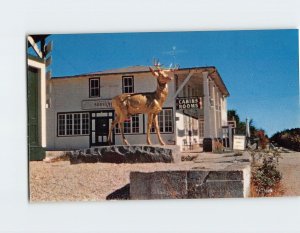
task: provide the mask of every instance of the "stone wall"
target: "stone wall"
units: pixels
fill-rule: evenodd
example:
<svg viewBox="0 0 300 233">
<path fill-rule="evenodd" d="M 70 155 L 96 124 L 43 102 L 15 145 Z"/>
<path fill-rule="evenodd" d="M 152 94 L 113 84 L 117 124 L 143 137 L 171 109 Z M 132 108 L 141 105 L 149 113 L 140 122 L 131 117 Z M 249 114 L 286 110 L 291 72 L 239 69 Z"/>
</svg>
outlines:
<svg viewBox="0 0 300 233">
<path fill-rule="evenodd" d="M 238 197 L 240 198 L 249 196 L 250 182 L 250 166 L 246 166 L 242 169 L 238 170 L 230 170 L 210 171 L 200 170 L 178 171 L 160 171 L 147 173 L 139 172 L 130 172 L 130 199 L 139 199 L 143 200 L 154 199 L 168 199 L 213 198 L 234 198 Z"/>
</svg>

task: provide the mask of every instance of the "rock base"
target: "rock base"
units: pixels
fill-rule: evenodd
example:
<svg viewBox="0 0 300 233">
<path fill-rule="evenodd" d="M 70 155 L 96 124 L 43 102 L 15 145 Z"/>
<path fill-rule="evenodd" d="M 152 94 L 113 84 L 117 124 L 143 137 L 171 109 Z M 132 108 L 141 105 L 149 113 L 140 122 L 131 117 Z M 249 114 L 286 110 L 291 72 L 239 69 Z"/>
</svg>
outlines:
<svg viewBox="0 0 300 233">
<path fill-rule="evenodd" d="M 177 162 L 180 158 L 179 151 L 177 147 L 171 148 L 148 146 L 105 146 L 103 147 L 99 147 L 92 149 L 88 149 L 84 151 L 78 150 L 69 152 L 70 162 L 71 164 L 86 163 L 106 162 L 109 163 L 152 163 L 159 162 L 170 163 Z"/>
</svg>

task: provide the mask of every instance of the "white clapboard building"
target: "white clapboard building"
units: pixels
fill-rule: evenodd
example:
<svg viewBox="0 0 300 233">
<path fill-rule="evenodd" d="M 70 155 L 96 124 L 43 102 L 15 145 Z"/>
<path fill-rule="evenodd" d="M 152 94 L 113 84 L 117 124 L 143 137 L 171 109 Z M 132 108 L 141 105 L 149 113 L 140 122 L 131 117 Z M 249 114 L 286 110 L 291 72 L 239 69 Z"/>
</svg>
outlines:
<svg viewBox="0 0 300 233">
<path fill-rule="evenodd" d="M 114 111 L 111 106 L 111 101 L 113 97 L 122 93 L 134 93 L 155 91 L 157 82 L 147 66 L 134 66 L 130 67 L 72 76 L 54 77 L 49 80 L 47 85 L 49 90 L 47 102 L 46 117 L 47 121 L 46 128 L 46 150 L 64 150 L 88 148 L 107 145 L 108 135 L 110 124 L 114 117 Z M 175 73 L 175 79 L 168 84 L 169 94 L 162 111 L 159 115 L 159 122 L 161 134 L 166 144 L 179 145 L 182 150 L 198 148 L 202 144 L 203 138 L 222 138 L 222 126 L 227 126 L 227 115 L 226 98 L 229 93 L 216 68 L 212 67 L 195 67 L 191 68 L 180 68 Z M 125 136 L 130 144 L 146 144 L 147 115 L 140 114 L 131 117 L 124 125 Z M 119 128 L 115 128 L 113 135 L 113 144 L 122 144 Z M 152 129 L 151 138 L 153 144 L 158 144 L 157 136 Z"/>
</svg>

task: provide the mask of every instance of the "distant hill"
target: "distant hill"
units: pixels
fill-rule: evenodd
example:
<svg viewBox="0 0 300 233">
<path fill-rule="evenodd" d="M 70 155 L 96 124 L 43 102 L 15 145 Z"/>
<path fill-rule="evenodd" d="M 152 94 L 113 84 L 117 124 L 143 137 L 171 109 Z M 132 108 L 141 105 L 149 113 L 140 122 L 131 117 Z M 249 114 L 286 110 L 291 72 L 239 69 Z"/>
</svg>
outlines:
<svg viewBox="0 0 300 233">
<path fill-rule="evenodd" d="M 279 146 L 295 151 L 300 151 L 300 128 L 292 128 L 294 129 L 289 129 L 279 132 L 276 133 L 272 136 L 270 141 L 273 142 L 277 143 Z"/>
</svg>

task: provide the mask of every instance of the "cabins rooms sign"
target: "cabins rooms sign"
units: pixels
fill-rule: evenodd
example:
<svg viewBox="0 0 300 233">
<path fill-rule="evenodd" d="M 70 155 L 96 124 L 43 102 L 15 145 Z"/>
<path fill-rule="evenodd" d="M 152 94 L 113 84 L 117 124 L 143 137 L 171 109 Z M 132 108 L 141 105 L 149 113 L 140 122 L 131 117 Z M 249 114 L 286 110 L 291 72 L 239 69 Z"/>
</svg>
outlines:
<svg viewBox="0 0 300 233">
<path fill-rule="evenodd" d="M 202 102 L 201 97 L 179 97 L 177 98 L 176 99 L 176 108 L 177 110 L 194 109 L 201 109 L 202 107 Z"/>
<path fill-rule="evenodd" d="M 103 109 L 111 109 L 112 107 L 112 100 L 110 99 L 100 99 L 96 100 L 83 100 L 81 104 L 82 110 L 86 110 Z"/>
</svg>

